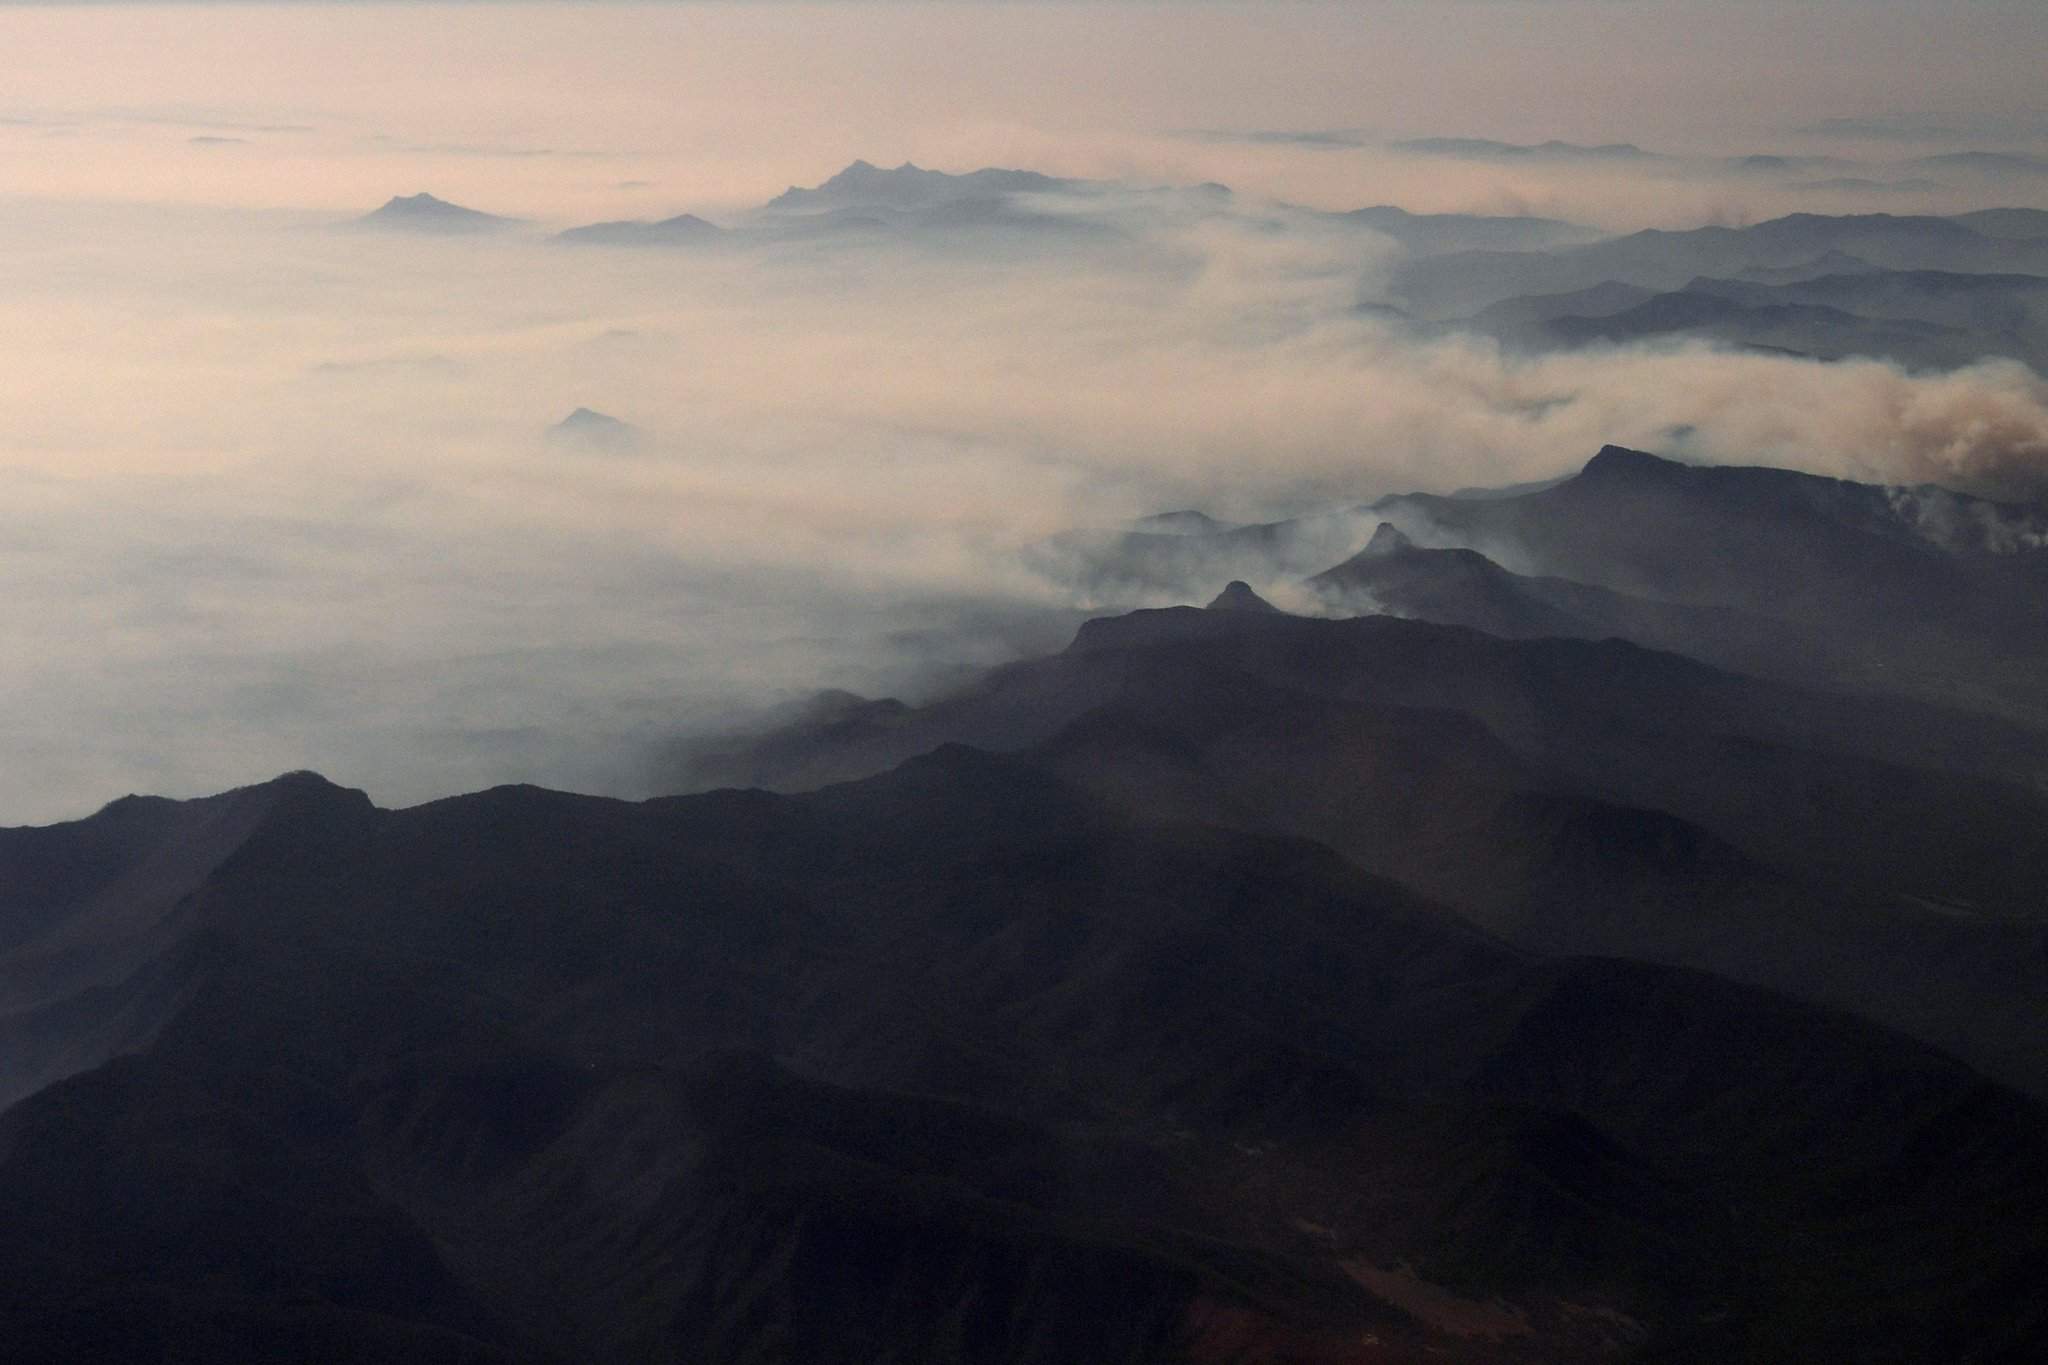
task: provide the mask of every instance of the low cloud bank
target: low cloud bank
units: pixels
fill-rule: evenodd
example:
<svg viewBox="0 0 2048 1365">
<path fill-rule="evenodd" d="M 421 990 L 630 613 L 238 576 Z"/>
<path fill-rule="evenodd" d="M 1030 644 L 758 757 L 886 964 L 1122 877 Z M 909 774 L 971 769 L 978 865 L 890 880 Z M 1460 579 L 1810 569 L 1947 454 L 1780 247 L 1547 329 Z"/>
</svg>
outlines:
<svg viewBox="0 0 2048 1365">
<path fill-rule="evenodd" d="M 0 612 L 16 661 L 0 680 L 0 822 L 75 816 L 131 788 L 193 794 L 309 765 L 398 803 L 509 779 L 632 792 L 648 740 L 823 686 L 917 693 L 971 666 L 1056 644 L 1082 605 L 1026 566 L 1022 548 L 1059 531 L 1188 506 L 1242 521 L 1353 503 L 1389 492 L 1506 484 L 1561 474 L 1610 441 L 1703 460 L 1778 464 L 1866 480 L 1939 483 L 2006 497 L 2048 497 L 2048 384 L 2012 363 L 1919 377 L 1878 362 L 1823 363 L 1678 345 L 1519 358 L 1480 338 L 1414 339 L 1369 311 L 1399 253 L 1386 238 L 1242 200 L 1217 212 L 1151 201 L 1100 208 L 1120 230 L 1111 246 L 936 251 L 874 243 L 716 252 L 572 250 L 532 236 L 458 242 L 368 238 L 271 218 L 25 205 L 0 228 L 0 402 L 15 418 L 0 439 L 0 553 L 11 585 Z M 637 440 L 611 449 L 547 440 L 547 429 L 581 406 L 631 422 Z"/>
</svg>

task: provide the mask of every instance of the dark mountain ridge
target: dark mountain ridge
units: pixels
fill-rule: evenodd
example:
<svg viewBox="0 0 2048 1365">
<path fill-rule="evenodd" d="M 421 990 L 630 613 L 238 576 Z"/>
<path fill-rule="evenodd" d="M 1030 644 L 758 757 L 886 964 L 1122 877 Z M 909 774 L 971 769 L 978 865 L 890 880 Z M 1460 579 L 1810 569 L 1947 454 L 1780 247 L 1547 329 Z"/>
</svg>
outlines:
<svg viewBox="0 0 2048 1365">
<path fill-rule="evenodd" d="M 2038 1108 L 1889 1033 L 1686 971 L 1594 959 L 1530 960 L 1311 844 L 1127 819 L 1039 769 L 950 746 L 877 779 L 797 798 L 731 791 L 634 805 L 512 787 L 393 813 L 311 780 L 295 783 L 188 901 L 207 962 L 198 988 L 146 1049 L 43 1091 L 0 1115 L 0 1315 L 12 1346 L 54 1361 L 125 1351 L 278 1349 L 399 1359 L 1126 1360 L 1583 1360 L 1648 1350 L 1782 1361 L 1827 1346 L 1886 1361 L 2027 1350 L 2043 1329 L 2022 1288 L 2040 1264 L 2044 1117 Z M 1477 1338 L 1418 1304 L 1492 1304 L 1513 1331 Z"/>
<path fill-rule="evenodd" d="M 1511 634 L 1614 635 L 1808 688 L 1909 696 L 1953 709 L 1982 710 L 2032 725 L 2048 723 L 2039 680 L 2048 669 L 2048 514 L 2038 505 L 1963 495 L 1935 485 L 1880 486 L 1762 467 L 1694 466 L 1610 445 L 1569 478 L 1483 496 L 1398 494 L 1366 505 L 1264 525 L 1066 534 L 1031 549 L 1026 562 L 1065 586 L 1103 601 L 1205 600 L 1231 578 L 1274 589 L 1307 579 L 1312 593 L 1332 590 L 1335 567 L 1359 552 L 1378 526 L 1389 522 L 1423 550 L 1475 552 L 1491 563 L 1453 555 L 1405 560 L 1406 588 L 1373 608 Z M 1425 593 L 1421 565 L 1436 565 Z"/>
<path fill-rule="evenodd" d="M 2021 505 L 1758 469 L 1700 468 L 1610 446 L 1567 481 L 1243 527 L 1187 512 L 1042 548 L 1064 570 L 1116 584 L 1252 564 L 1210 603 L 1097 617 L 1059 653 L 1003 666 L 924 706 L 831 693 L 765 729 L 670 754 L 681 795 L 634 803 L 512 786 L 393 811 L 308 773 L 190 803 L 126 797 L 85 820 L 0 838 L 0 1341 L 22 1358 L 1155 1363 L 2032 1360 L 2048 1347 L 2036 1285 L 2048 1262 L 2048 734 L 2018 684 L 2039 678 L 2044 518 Z M 1276 600 L 1409 614 L 1307 617 L 1274 609 Z M 1764 661 L 1747 674 L 1690 655 L 1746 648 Z M 1897 678 L 1907 648 L 1932 650 L 1924 674 Z"/>
</svg>

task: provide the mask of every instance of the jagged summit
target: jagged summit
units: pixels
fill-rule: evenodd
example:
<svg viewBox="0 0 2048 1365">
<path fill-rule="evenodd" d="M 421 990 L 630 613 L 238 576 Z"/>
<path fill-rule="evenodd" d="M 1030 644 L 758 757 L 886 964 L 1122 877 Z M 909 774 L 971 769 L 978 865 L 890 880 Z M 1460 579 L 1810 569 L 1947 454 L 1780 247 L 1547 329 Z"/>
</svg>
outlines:
<svg viewBox="0 0 2048 1365">
<path fill-rule="evenodd" d="M 906 160 L 894 168 L 883 168 L 865 160 L 857 160 L 816 187 L 793 186 L 767 204 L 770 210 L 810 210 L 859 206 L 912 209 L 964 197 L 984 197 L 1059 189 L 1069 183 L 1034 171 L 998 168 L 984 168 L 959 174 L 927 169 Z"/>
<path fill-rule="evenodd" d="M 1241 580 L 1233 580 L 1212 600 L 1207 604 L 1207 609 L 1214 611 L 1237 611 L 1267 613 L 1278 613 L 1278 609 L 1257 594 L 1248 584 Z"/>
</svg>

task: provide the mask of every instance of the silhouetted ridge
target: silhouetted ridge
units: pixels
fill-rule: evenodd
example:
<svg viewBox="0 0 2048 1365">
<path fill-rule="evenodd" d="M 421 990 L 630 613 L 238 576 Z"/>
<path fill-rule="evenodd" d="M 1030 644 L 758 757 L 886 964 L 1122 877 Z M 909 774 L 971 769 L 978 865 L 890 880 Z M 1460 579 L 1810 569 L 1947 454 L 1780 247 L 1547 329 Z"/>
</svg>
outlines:
<svg viewBox="0 0 2048 1365">
<path fill-rule="evenodd" d="M 1356 558 L 1369 559 L 1390 557 L 1417 549 L 1415 542 L 1391 523 L 1382 521 L 1376 528 L 1368 543 Z"/>
<path fill-rule="evenodd" d="M 821 184 L 810 188 L 793 186 L 767 204 L 772 211 L 854 205 L 905 208 L 933 206 L 944 200 L 1004 196 L 1012 193 L 1055 190 L 1070 183 L 1037 172 L 998 168 L 984 168 L 956 175 L 921 167 L 907 161 L 894 168 L 882 168 L 864 160 L 857 160 Z"/>
<path fill-rule="evenodd" d="M 681 245 L 719 241 L 729 235 L 727 230 L 693 214 L 686 213 L 658 221 L 620 220 L 600 222 L 569 229 L 559 234 L 557 240 L 576 244 L 638 246 Z"/>
<path fill-rule="evenodd" d="M 1261 613 L 1277 613 L 1278 609 L 1261 597 L 1247 584 L 1241 580 L 1233 580 L 1219 594 L 1207 604 L 1207 611 L 1237 611 Z"/>
<path fill-rule="evenodd" d="M 1576 695 L 1592 661 L 1634 668 L 1617 691 L 1657 684 L 1657 661 L 1631 649 L 1522 647 L 1411 623 L 1303 621 L 1181 609 L 1152 619 L 1203 624 L 1237 656 L 1054 662 L 1113 668 L 1126 688 L 1039 750 L 1003 757 L 951 742 L 876 778 L 790 798 L 732 791 L 635 804 L 514 786 L 385 813 L 310 773 L 280 779 L 259 838 L 195 900 L 209 954 L 164 1032 L 8 1111 L 0 1173 L 0 1336 L 45 1361 L 124 1359 L 109 1320 L 145 1342 L 203 1319 L 220 1358 L 321 1358 L 918 1361 L 1133 1365 L 1247 1358 L 1214 1333 L 1272 1344 L 1262 1358 L 1340 1361 L 1370 1334 L 1412 1359 L 1478 1357 L 1356 1268 L 1395 1266 L 1527 1320 L 1509 1358 L 1559 1362 L 1611 1355 L 1610 1323 L 1671 1358 L 1948 1360 L 2040 1336 L 2023 1289 L 2043 1250 L 2042 1111 L 1895 1033 L 1691 971 L 1622 960 L 1540 959 L 1502 944 L 1311 837 L 1431 845 L 1518 768 L 1481 726 L 1442 713 L 1443 684 L 1520 656 Z M 1626 875 L 1594 901 L 1641 916 L 1665 872 L 1750 880 L 1759 870 L 1674 817 L 1529 794 L 1517 811 L 1585 827 L 1563 854 Z M 1357 685 L 1407 674 L 1422 707 L 1368 701 Z M 302 1324 L 299 1349 L 245 1317 L 256 1308 Z M 1229 827 L 1277 800 L 1286 836 Z M 1184 812 L 1119 799 L 1133 792 L 1206 796 Z M 1453 849 L 1457 875 L 1489 869 L 1486 839 Z M 1590 899 L 1583 879 L 1556 888 L 1556 913 Z M 1773 1352 L 1716 1352 L 1728 1332 Z M 1482 805 L 1480 835 L 1512 838 Z M 1423 677 L 1414 649 L 1449 653 Z"/>
<path fill-rule="evenodd" d="M 1618 480 L 1657 476 L 1684 467 L 1678 463 L 1646 452 L 1610 444 L 1602 447 L 1583 467 L 1580 478 Z"/>
<path fill-rule="evenodd" d="M 268 798 L 269 804 L 262 817 L 239 848 L 221 864 L 218 875 L 249 873 L 301 876 L 333 873 L 346 865 L 354 838 L 378 812 L 365 791 L 337 785 L 318 773 L 303 770 L 290 773 L 252 790 Z"/>
</svg>

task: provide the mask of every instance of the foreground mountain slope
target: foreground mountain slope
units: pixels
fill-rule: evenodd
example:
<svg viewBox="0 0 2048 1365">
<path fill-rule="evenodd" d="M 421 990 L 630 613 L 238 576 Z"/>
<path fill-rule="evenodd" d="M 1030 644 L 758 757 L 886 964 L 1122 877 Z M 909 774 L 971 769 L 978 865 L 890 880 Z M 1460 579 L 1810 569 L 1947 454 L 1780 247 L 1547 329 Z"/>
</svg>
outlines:
<svg viewBox="0 0 2048 1365">
<path fill-rule="evenodd" d="M 2035 1041 L 2048 1019 L 2041 906 L 2048 891 L 2048 808 L 2038 786 L 2048 755 L 2030 732 L 1916 704 L 1801 692 L 1612 641 L 1502 640 L 1469 631 L 1380 617 L 1326 621 L 1259 612 L 1171 609 L 1091 622 L 1065 654 L 995 671 L 976 686 L 924 708 L 848 701 L 828 719 L 692 751 L 677 780 L 805 787 L 874 770 L 959 740 L 1018 753 L 1126 810 L 1317 838 L 1364 865 L 1427 891 L 1513 941 L 1541 951 L 1595 952 L 1699 966 L 1857 1011 L 1947 1046 L 2014 1083 L 2048 1092 Z"/>
<path fill-rule="evenodd" d="M 0 1108 L 48 1083 L 146 1043 L 188 992 L 195 969 L 184 946 L 190 927 L 183 900 L 235 851 L 299 781 L 289 778 L 188 803 L 133 796 L 119 799 L 87 819 L 41 828 L 0 829 Z"/>
<path fill-rule="evenodd" d="M 232 1354 L 284 1344 L 305 1357 L 1051 1361 L 1582 1360 L 1646 1350 L 1673 1358 L 1921 1360 L 2028 1350 L 2043 1330 L 2022 1289 L 2041 1268 L 2048 1121 L 2035 1106 L 1892 1034 L 1695 974 L 1614 961 L 1526 959 L 1312 845 L 1182 825 L 1137 825 L 1034 768 L 951 747 L 880 778 L 795 799 L 735 791 L 633 805 L 513 788 L 387 813 L 342 790 L 299 783 L 189 901 L 205 979 L 147 1050 L 41 1092 L 0 1115 L 0 1322 L 45 1359 L 103 1358 L 111 1342 L 178 1359 L 184 1338 Z"/>
</svg>

